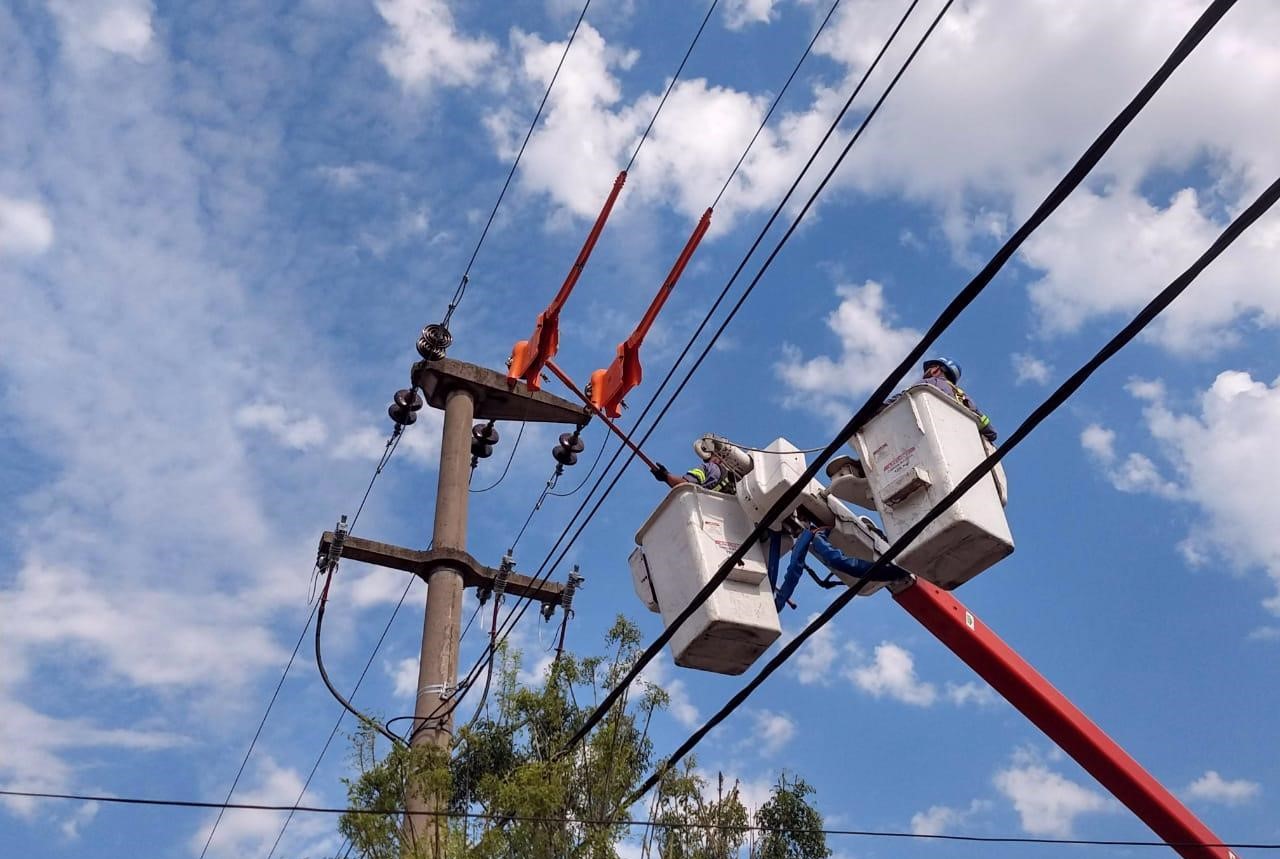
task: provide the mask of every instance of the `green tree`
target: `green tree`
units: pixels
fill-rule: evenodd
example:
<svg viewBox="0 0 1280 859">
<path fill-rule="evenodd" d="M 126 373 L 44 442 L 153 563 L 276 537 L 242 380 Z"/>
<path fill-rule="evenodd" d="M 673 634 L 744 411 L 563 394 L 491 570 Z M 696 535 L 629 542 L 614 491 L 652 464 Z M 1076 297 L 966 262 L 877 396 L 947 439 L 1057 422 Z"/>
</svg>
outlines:
<svg viewBox="0 0 1280 859">
<path fill-rule="evenodd" d="M 808 801 L 807 797 L 814 792 L 812 787 L 798 777 L 788 781 L 784 772 L 773 787 L 770 798 L 760 807 L 755 816 L 755 824 L 762 829 L 761 838 L 752 853 L 752 859 L 825 859 L 832 854 L 826 844 L 823 817 Z"/>
<path fill-rule="evenodd" d="M 633 811 L 622 805 L 655 764 L 649 730 L 654 714 L 669 704 L 665 691 L 650 684 L 630 688 L 599 726 L 567 756 L 560 752 L 604 694 L 622 680 L 641 653 L 639 629 L 620 616 L 605 637 L 606 654 L 579 658 L 567 654 L 550 667 L 544 682 L 531 688 L 518 683 L 519 653 L 501 649 L 495 662 L 490 705 L 457 730 L 450 754 L 431 748 L 394 748 L 379 758 L 375 753 L 376 732 L 366 726 L 354 738 L 353 763 L 357 774 L 347 781 L 349 804 L 354 808 L 382 810 L 389 814 L 346 814 L 338 826 L 352 844 L 352 854 L 367 859 L 400 859 L 404 855 L 441 856 L 451 859 L 617 859 L 616 843 L 629 834 L 628 824 L 616 822 Z M 736 785 L 726 789 L 722 778 L 712 800 L 706 783 L 690 761 L 666 775 L 658 791 L 644 845 L 650 856 L 666 859 L 734 859 L 742 854 L 749 819 Z M 406 834 L 393 810 L 404 808 L 408 795 L 427 796 L 452 813 L 431 845 L 405 845 Z M 820 859 L 828 853 L 796 852 L 761 856 Z M 798 783 L 801 806 L 810 790 L 803 782 L 779 783 L 793 793 Z"/>
</svg>

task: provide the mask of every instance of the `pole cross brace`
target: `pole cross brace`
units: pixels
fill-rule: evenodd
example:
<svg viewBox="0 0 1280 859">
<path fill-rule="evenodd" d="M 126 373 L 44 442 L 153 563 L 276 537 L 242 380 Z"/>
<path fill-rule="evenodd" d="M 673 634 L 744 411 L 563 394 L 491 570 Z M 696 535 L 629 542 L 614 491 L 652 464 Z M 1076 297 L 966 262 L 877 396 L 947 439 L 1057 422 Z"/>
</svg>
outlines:
<svg viewBox="0 0 1280 859">
<path fill-rule="evenodd" d="M 343 545 L 343 558 L 411 573 L 427 581 L 432 573 L 444 567 L 462 575 L 463 587 L 493 588 L 500 575 L 505 576 L 505 593 L 546 604 L 559 605 L 565 585 L 549 581 L 541 581 L 511 572 L 502 573 L 497 569 L 482 565 L 466 551 L 444 547 L 427 550 L 414 550 L 376 541 L 347 536 Z M 320 539 L 320 552 L 327 552 L 335 537 L 334 531 L 326 531 Z"/>
</svg>

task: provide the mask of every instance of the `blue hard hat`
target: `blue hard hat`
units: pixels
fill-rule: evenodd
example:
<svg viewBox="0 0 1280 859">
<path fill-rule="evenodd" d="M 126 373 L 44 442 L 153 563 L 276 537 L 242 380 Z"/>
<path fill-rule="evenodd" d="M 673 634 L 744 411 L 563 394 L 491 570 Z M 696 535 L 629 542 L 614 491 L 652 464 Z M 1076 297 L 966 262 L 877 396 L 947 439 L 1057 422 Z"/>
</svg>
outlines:
<svg viewBox="0 0 1280 859">
<path fill-rule="evenodd" d="M 927 370 L 932 366 L 938 366 L 942 368 L 944 375 L 954 384 L 958 383 L 961 376 L 961 369 L 959 365 L 951 359 L 944 357 L 936 357 L 926 360 L 923 364 L 922 369 Z"/>
</svg>

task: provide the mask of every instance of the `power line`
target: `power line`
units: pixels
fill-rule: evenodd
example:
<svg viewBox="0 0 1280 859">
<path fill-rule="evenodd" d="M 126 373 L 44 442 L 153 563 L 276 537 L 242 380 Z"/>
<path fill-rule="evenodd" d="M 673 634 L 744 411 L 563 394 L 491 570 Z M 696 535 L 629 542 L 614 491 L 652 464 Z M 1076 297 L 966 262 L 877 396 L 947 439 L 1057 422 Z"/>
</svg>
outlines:
<svg viewBox="0 0 1280 859">
<path fill-rule="evenodd" d="M 762 833 L 819 834 L 835 836 L 1014 844 L 1149 847 L 1173 848 L 1191 846 L 1218 847 L 1242 850 L 1280 850 L 1280 843 L 1258 842 L 1188 843 L 1142 840 L 1063 839 L 1017 836 L 970 836 L 870 830 L 826 828 L 784 828 L 753 825 L 733 826 L 725 824 L 694 822 L 674 822 L 652 823 L 647 819 L 595 819 L 560 816 L 515 815 L 474 812 L 355 808 L 325 806 L 203 802 L 186 800 L 26 791 L 0 789 L 0 796 L 63 800 L 154 807 L 302 812 L 316 814 L 398 816 L 409 815 L 504 822 L 566 824 L 590 826 L 617 826 L 740 831 Z"/>
<path fill-rule="evenodd" d="M 825 16 L 768 109 L 760 124 L 715 198 L 711 208 L 716 207 L 734 179 L 756 141 L 767 125 L 773 113 L 788 89 L 839 5 L 842 0 L 834 0 Z"/>
<path fill-rule="evenodd" d="M 225 798 L 229 801 L 238 785 L 252 753 L 261 734 L 313 620 L 317 615 L 320 602 L 316 602 L 312 607 L 307 619 L 265 710 L 262 717 Z M 365 490 L 354 516 L 350 527 L 354 528 L 369 497 L 374 484 L 396 450 L 403 431 L 403 425 L 397 423 L 384 446 L 384 450 Z M 199 856 L 203 859 L 224 815 L 220 811 L 212 826 Z M 314 572 L 319 572 L 319 561 Z"/>
<path fill-rule="evenodd" d="M 386 638 L 392 625 L 410 590 L 413 582 L 412 577 L 402 593 L 351 692 L 348 698 L 354 697 Z M 345 708 L 339 714 L 312 768 L 299 793 L 296 805 L 301 801 L 335 736 L 346 714 Z M 290 813 L 284 822 L 267 857 L 269 859 L 273 856 L 291 821 L 296 810 L 302 810 L 301 806 L 289 809 Z"/>
<path fill-rule="evenodd" d="M 1130 342 L 1181 294 L 1195 278 L 1280 198 L 1280 179 L 1276 179 L 1259 198 L 1238 216 L 1197 260 L 1154 298 L 1115 336 L 1032 412 L 1004 443 L 977 466 L 943 499 L 909 529 L 872 564 L 860 582 L 837 597 L 814 621 L 782 648 L 750 682 L 676 750 L 664 763 L 629 799 L 633 802 L 655 785 L 666 771 L 686 754 L 712 729 L 729 715 L 811 636 L 815 634 L 857 595 L 864 584 L 901 554 L 926 528 L 955 503 L 1083 385 L 1092 374 Z"/>
<path fill-rule="evenodd" d="M 485 240 L 532 135 L 540 118 L 572 44 L 590 6 L 592 0 L 586 0 L 566 44 L 556 68 L 544 93 L 528 130 L 470 258 L 441 323 L 443 327 L 447 328 L 453 313 L 464 297 L 471 269 Z"/>
<path fill-rule="evenodd" d="M 914 10 L 920 0 L 912 0 L 882 47 L 870 64 L 794 181 L 715 300 L 637 419 L 637 425 L 643 421 L 712 317 L 810 169 Z M 551 559 L 567 536 L 624 450 L 620 448 L 614 455 L 547 554 L 533 578 L 537 581 L 545 581 L 571 548 L 616 486 L 626 469 L 634 459 L 634 454 L 628 458 L 552 564 Z M 734 315 L 746 299 L 744 294 L 707 344 L 697 362 L 647 431 L 641 443 L 647 440 Z M 523 601 L 513 608 L 502 624 L 502 640 L 506 637 L 527 610 L 529 602 Z M 468 674 L 467 683 L 471 683 L 488 655 L 484 654 Z M 856 134 L 861 133 L 874 115 L 874 109 L 863 120 Z"/>
<path fill-rule="evenodd" d="M 708 9 L 700 25 L 688 47 L 677 69 L 644 131 L 623 172 L 629 172 L 646 140 L 648 135 L 680 76 L 693 50 L 700 38 L 719 0 L 712 0 Z"/>
<path fill-rule="evenodd" d="M 952 300 L 909 354 L 885 379 L 824 450 L 761 518 L 760 522 L 725 561 L 693 599 L 642 654 L 628 674 L 601 702 L 568 744 L 568 749 L 584 738 L 649 662 L 658 655 L 679 628 L 719 586 L 766 530 L 766 524 L 775 521 L 831 457 L 876 413 L 899 379 L 906 375 L 944 331 L 985 288 L 1031 233 L 1043 223 L 1084 179 L 1120 135 L 1181 63 L 1204 38 L 1236 0 L 1214 0 L 1179 43 L 1154 75 L 1110 123 L 1036 209 L 983 268 Z M 948 0 L 939 15 L 945 13 L 952 0 Z M 938 23 L 940 17 L 934 20 L 930 30 Z"/>
</svg>

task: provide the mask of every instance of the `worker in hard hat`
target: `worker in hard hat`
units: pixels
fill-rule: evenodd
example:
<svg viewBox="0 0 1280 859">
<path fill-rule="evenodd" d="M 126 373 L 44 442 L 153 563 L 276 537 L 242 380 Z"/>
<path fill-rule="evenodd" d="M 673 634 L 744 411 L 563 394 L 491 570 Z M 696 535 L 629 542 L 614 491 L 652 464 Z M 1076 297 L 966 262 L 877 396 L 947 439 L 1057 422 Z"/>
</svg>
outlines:
<svg viewBox="0 0 1280 859">
<path fill-rule="evenodd" d="M 691 483 L 709 490 L 731 494 L 735 492 L 735 484 L 738 474 L 750 470 L 751 464 L 748 457 L 725 440 L 709 433 L 696 440 L 693 445 L 696 454 L 703 462 L 681 475 L 672 475 L 659 462 L 650 470 L 656 479 L 674 488 L 686 483 Z M 745 462 L 738 462 L 736 466 L 737 472 L 725 460 L 725 456 L 735 456 L 740 459 L 745 458 Z"/>
<path fill-rule="evenodd" d="M 959 387 L 958 382 L 961 376 L 961 367 L 954 361 L 945 357 L 937 357 L 924 361 L 923 366 L 923 380 L 914 384 L 925 384 L 934 386 L 972 412 L 979 420 L 979 431 L 983 438 L 992 443 L 996 440 L 997 434 L 988 416 L 982 412 L 963 390 Z"/>
</svg>

